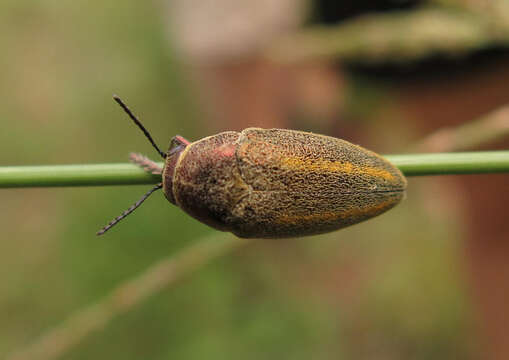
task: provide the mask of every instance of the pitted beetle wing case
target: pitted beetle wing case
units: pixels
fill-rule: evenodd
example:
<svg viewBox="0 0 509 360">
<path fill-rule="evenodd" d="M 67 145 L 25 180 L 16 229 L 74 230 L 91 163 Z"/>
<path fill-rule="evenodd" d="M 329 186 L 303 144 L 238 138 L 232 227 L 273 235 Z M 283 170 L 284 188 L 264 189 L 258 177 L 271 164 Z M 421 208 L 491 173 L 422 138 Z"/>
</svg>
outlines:
<svg viewBox="0 0 509 360">
<path fill-rule="evenodd" d="M 173 191 L 177 204 L 192 216 L 218 229 L 229 231 L 241 237 L 269 238 L 302 236 L 327 232 L 345 227 L 378 215 L 393 207 L 403 198 L 407 181 L 397 168 L 377 154 L 337 138 L 290 130 L 249 128 L 239 133 L 229 132 L 216 135 L 190 144 L 177 163 L 173 180 Z"/>
</svg>

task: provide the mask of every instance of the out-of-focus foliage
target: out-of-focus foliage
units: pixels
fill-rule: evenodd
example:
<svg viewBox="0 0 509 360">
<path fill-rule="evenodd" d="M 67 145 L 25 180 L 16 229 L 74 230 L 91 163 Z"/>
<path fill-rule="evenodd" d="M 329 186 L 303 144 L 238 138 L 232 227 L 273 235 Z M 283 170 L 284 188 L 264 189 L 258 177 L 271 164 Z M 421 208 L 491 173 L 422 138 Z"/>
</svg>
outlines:
<svg viewBox="0 0 509 360">
<path fill-rule="evenodd" d="M 257 242 L 202 269 L 173 288 L 162 292 L 86 339 L 64 359 L 260 359 L 392 359 L 467 358 L 472 352 L 467 300 L 458 269 L 458 243 L 462 228 L 457 209 L 443 205 L 448 196 L 438 184 L 430 193 L 428 183 L 411 180 L 411 195 L 403 205 L 368 223 L 328 235 L 309 238 Z M 157 5 L 132 0 L 121 2 L 81 1 L 64 2 L 3 0 L 0 4 L 0 122 L 1 165 L 113 162 L 125 160 L 129 151 L 140 151 L 156 157 L 150 145 L 110 98 L 116 92 L 132 107 L 163 147 L 176 132 L 194 140 L 207 135 L 207 120 L 200 117 L 182 62 L 178 61 L 167 39 Z M 147 190 L 143 186 L 95 188 L 2 190 L 0 258 L 0 357 L 26 344 L 60 322 L 76 310 L 99 299 L 121 281 L 132 276 L 212 230 L 183 214 L 160 194 L 152 196 L 139 210 L 103 238 L 95 237 L 95 231 L 134 202 Z M 378 100 L 387 98 L 375 84 L 351 77 L 351 90 L 345 106 L 354 119 L 361 111 L 366 118 L 361 127 L 374 139 L 388 126 L 392 129 L 386 138 L 372 141 L 382 149 L 395 152 L 412 130 L 389 109 L 382 109 L 381 122 L 371 123 Z"/>
</svg>

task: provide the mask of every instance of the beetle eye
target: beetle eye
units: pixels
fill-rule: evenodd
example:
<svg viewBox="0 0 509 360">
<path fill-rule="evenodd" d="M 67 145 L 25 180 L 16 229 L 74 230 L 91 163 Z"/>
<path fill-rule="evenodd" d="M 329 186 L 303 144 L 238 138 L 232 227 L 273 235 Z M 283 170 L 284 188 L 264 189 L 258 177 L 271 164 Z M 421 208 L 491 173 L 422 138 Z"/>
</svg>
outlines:
<svg viewBox="0 0 509 360">
<path fill-rule="evenodd" d="M 173 153 L 175 149 L 178 145 L 175 140 L 174 138 L 172 139 L 171 140 L 169 145 L 168 152 L 169 154 Z"/>
<path fill-rule="evenodd" d="M 168 156 L 170 156 L 183 150 L 189 143 L 188 141 L 181 137 L 182 136 L 177 135 L 171 139 L 168 151 Z"/>
<path fill-rule="evenodd" d="M 168 152 L 168 156 L 171 156 L 179 152 L 185 148 L 185 146 L 178 142 L 174 140 L 172 140 L 170 144 Z"/>
</svg>

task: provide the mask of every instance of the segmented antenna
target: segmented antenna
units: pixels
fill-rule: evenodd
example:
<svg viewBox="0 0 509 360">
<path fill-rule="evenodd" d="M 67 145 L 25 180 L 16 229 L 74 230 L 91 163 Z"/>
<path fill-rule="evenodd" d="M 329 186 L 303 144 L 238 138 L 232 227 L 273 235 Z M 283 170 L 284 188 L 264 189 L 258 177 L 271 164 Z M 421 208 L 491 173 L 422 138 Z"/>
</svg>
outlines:
<svg viewBox="0 0 509 360">
<path fill-rule="evenodd" d="M 166 154 L 159 149 L 161 148 L 158 147 L 149 133 L 137 118 L 131 111 L 117 95 L 113 95 L 113 99 L 117 102 L 128 115 L 142 131 L 163 159 L 166 158 Z"/>
<path fill-rule="evenodd" d="M 155 191 L 162 188 L 164 184 L 160 183 L 150 190 L 139 200 L 133 205 L 125 211 L 120 215 L 114 219 L 107 225 L 97 232 L 97 235 L 102 235 L 131 213 L 137 208 Z"/>
</svg>

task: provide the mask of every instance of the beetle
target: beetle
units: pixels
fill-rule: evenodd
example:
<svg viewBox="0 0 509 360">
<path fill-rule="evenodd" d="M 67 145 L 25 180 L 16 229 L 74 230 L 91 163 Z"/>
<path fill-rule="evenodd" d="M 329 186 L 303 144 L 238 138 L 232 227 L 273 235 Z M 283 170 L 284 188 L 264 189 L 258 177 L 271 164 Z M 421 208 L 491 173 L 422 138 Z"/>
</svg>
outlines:
<svg viewBox="0 0 509 360">
<path fill-rule="evenodd" d="M 162 152 L 142 124 L 118 96 L 113 96 L 115 100 L 142 131 L 156 150 L 165 161 L 163 168 L 141 154 L 130 154 L 130 160 L 150 173 L 162 175 L 162 181 L 144 195 L 141 199 L 96 234 L 103 234 L 133 211 L 156 190 L 162 189 L 167 200 L 180 208 L 196 219 L 218 230 L 231 232 L 241 238 L 278 238 L 311 235 L 329 232 L 349 226 L 379 215 L 398 204 L 404 198 L 407 182 L 400 170 L 378 154 L 337 138 L 296 130 L 248 128 L 240 132 L 227 131 L 192 142 L 178 135 L 172 138 L 167 153 Z"/>
</svg>

